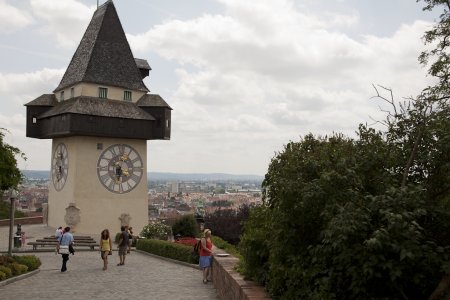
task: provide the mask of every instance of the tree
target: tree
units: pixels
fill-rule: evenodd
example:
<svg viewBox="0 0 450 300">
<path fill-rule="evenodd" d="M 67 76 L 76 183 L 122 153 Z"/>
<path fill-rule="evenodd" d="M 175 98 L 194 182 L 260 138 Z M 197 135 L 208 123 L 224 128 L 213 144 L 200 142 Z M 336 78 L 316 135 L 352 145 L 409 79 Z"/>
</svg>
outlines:
<svg viewBox="0 0 450 300">
<path fill-rule="evenodd" d="M 378 122 L 386 126 L 384 131 L 378 131 L 366 125 L 360 125 L 356 140 L 337 134 L 327 137 L 305 136 L 300 142 L 290 142 L 272 160 L 264 180 L 263 207 L 253 211 L 245 225 L 240 247 L 244 258 L 242 264 L 247 276 L 264 283 L 274 299 L 437 299 L 449 290 L 450 282 L 450 115 L 449 74 L 450 2 L 428 0 L 425 11 L 444 5 L 444 12 L 439 23 L 425 34 L 425 43 L 437 43 L 436 49 L 422 53 L 419 59 L 423 64 L 431 63 L 430 74 L 439 78 L 436 85 L 425 88 L 418 97 L 396 102 L 390 90 L 382 87 L 375 87 L 378 98 L 391 104 L 385 120 Z"/>
<path fill-rule="evenodd" d="M 189 215 L 185 215 L 175 221 L 174 225 L 172 227 L 172 231 L 174 236 L 180 235 L 184 237 L 196 237 L 198 234 L 198 226 L 196 221 L 194 215 L 190 214 Z"/>
<path fill-rule="evenodd" d="M 389 132 L 383 134 L 361 124 L 358 139 L 354 140 L 338 135 L 322 138 L 309 135 L 299 142 L 290 142 L 272 161 L 263 183 L 264 193 L 264 206 L 252 214 L 245 227 L 240 246 L 247 275 L 265 284 L 272 296 L 282 299 L 379 299 L 386 297 L 393 299 L 423 299 L 431 293 L 435 284 L 444 273 L 450 243 L 448 226 L 449 214 L 439 206 L 435 206 L 436 198 L 431 198 L 427 182 L 416 179 L 418 168 L 414 162 L 415 171 L 408 175 L 408 184 L 402 186 L 403 172 L 408 162 L 410 150 L 390 138 Z"/>
<path fill-rule="evenodd" d="M 429 74 L 437 78 L 438 82 L 436 85 L 427 87 L 423 92 L 422 96 L 442 107 L 440 114 L 444 117 L 441 123 L 437 123 L 435 127 L 437 131 L 440 135 L 446 137 L 440 141 L 446 148 L 446 155 L 444 154 L 440 158 L 441 166 L 433 176 L 442 180 L 435 180 L 435 184 L 432 188 L 432 193 L 437 195 L 438 204 L 446 208 L 446 212 L 450 210 L 450 198 L 449 194 L 450 184 L 450 178 L 447 173 L 450 168 L 450 139 L 448 127 L 450 116 L 449 102 L 450 96 L 450 88 L 449 84 L 450 76 L 450 51 L 449 47 L 450 29 L 450 2 L 442 0 L 423 0 L 426 4 L 423 9 L 430 11 L 435 9 L 444 8 L 437 23 L 430 30 L 425 33 L 424 38 L 425 43 L 435 45 L 433 49 L 428 51 L 424 51 L 419 57 L 419 62 L 426 66 L 429 65 Z M 443 277 L 429 298 L 431 300 L 438 299 L 444 294 L 449 293 L 450 287 L 450 274 L 446 273 Z M 450 260 L 447 267 L 450 270 Z M 445 230 L 445 225 L 441 228 Z"/>
<path fill-rule="evenodd" d="M 435 96 L 436 99 L 449 100 L 450 62 L 449 42 L 450 34 L 450 2 L 446 0 L 422 0 L 426 4 L 423 10 L 425 11 L 429 11 L 443 7 L 443 10 L 439 18 L 439 20 L 433 27 L 433 28 L 425 32 L 424 39 L 425 44 L 434 44 L 436 45 L 434 49 L 422 52 L 419 58 L 419 62 L 425 66 L 429 64 L 429 74 L 435 77 L 439 80 L 437 84 L 431 87 L 428 87 L 425 91 Z"/>
<path fill-rule="evenodd" d="M 16 188 L 22 180 L 22 175 L 20 171 L 17 166 L 17 162 L 16 157 L 18 155 L 25 159 L 26 159 L 25 154 L 21 152 L 18 148 L 12 146 L 4 142 L 4 137 L 7 130 L 3 128 L 0 128 L 0 192 L 3 196 L 3 192 L 12 188 Z"/>
<path fill-rule="evenodd" d="M 205 215 L 205 228 L 211 229 L 213 234 L 218 236 L 229 243 L 236 246 L 239 242 L 243 227 L 243 222 L 248 218 L 250 209 L 250 205 L 241 205 L 237 210 L 229 209 L 220 209 L 210 214 Z"/>
<path fill-rule="evenodd" d="M 9 219 L 10 217 L 10 210 L 11 206 L 10 203 L 6 202 L 0 202 L 0 220 L 5 219 Z M 17 210 L 15 210 L 14 213 L 14 217 L 17 218 L 21 218 L 26 216 L 26 214 L 21 211 Z"/>
</svg>

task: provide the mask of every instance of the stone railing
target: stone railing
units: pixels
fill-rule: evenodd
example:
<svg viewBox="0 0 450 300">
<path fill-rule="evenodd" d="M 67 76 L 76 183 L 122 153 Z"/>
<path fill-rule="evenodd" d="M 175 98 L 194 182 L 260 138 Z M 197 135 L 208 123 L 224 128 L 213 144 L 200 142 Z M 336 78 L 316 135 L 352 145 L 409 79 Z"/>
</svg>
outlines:
<svg viewBox="0 0 450 300">
<path fill-rule="evenodd" d="M 271 299 L 263 287 L 252 281 L 245 280 L 235 269 L 238 262 L 238 259 L 232 256 L 220 257 L 222 256 L 215 255 L 213 261 L 212 273 L 213 282 L 218 294 L 219 298 L 223 300 L 246 300 L 267 299 Z"/>
<path fill-rule="evenodd" d="M 35 217 L 30 217 L 18 218 L 14 218 L 14 222 L 15 226 L 17 224 L 25 225 L 23 224 L 42 224 L 43 222 L 43 217 L 41 216 L 37 216 Z M 4 219 L 2 220 L 0 220 L 0 226 L 9 226 L 10 219 Z"/>
</svg>

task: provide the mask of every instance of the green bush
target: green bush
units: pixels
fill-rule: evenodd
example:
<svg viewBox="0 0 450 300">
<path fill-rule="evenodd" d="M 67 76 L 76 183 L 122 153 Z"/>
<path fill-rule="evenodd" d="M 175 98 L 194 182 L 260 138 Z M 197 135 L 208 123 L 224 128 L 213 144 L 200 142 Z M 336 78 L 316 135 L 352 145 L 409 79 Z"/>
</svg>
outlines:
<svg viewBox="0 0 450 300">
<path fill-rule="evenodd" d="M 245 204 L 240 206 L 237 210 L 233 209 L 221 209 L 217 210 L 212 213 L 207 213 L 204 217 L 205 222 L 204 227 L 210 229 L 214 236 L 218 236 L 229 243 L 236 246 L 239 244 L 242 233 L 243 226 L 243 222 L 248 219 L 249 213 L 251 207 Z"/>
<path fill-rule="evenodd" d="M 32 271 L 37 269 L 41 266 L 41 262 L 39 258 L 33 255 L 24 255 L 22 256 L 13 256 L 14 259 L 17 263 L 25 265 L 28 267 L 28 271 Z"/>
<path fill-rule="evenodd" d="M 251 210 L 250 217 L 245 224 L 239 248 L 244 259 L 242 266 L 247 276 L 264 284 L 274 299 L 426 299 L 448 272 L 450 241 L 449 211 L 439 206 L 438 198 L 450 194 L 448 189 L 439 196 L 426 188 L 436 184 L 428 174 L 440 174 L 435 168 L 412 171 L 407 185 L 401 186 L 406 155 L 398 150 L 398 144 L 385 141 L 381 133 L 361 125 L 358 140 L 346 138 L 341 135 L 319 138 L 309 135 L 299 142 L 291 142 L 285 146 L 284 151 L 273 158 L 263 184 L 264 192 L 264 206 Z"/>
<path fill-rule="evenodd" d="M 214 246 L 221 249 L 234 256 L 238 258 L 241 258 L 241 256 L 237 248 L 233 245 L 229 243 L 221 238 L 217 236 L 212 236 L 211 238 Z"/>
<path fill-rule="evenodd" d="M 20 264 L 16 262 L 10 265 L 11 271 L 12 269 L 12 274 L 15 276 L 23 274 L 27 272 L 28 268 L 26 265 Z"/>
<path fill-rule="evenodd" d="M 149 224 L 145 226 L 140 234 L 140 236 L 151 239 L 167 240 L 171 234 L 171 227 L 167 225 L 160 223 L 152 223 L 154 224 Z"/>
<path fill-rule="evenodd" d="M 197 223 L 195 219 L 194 215 L 184 215 L 176 221 L 172 227 L 172 231 L 174 236 L 180 235 L 183 237 L 195 237 L 197 236 L 199 232 Z"/>
<path fill-rule="evenodd" d="M 2 281 L 6 279 L 7 279 L 6 274 L 4 272 L 0 271 L 0 281 Z"/>
<path fill-rule="evenodd" d="M 197 264 L 199 259 L 198 254 L 193 251 L 193 247 L 175 243 L 167 241 L 151 239 L 139 239 L 137 242 L 136 249 L 144 251 L 153 254 L 193 264 Z"/>
<path fill-rule="evenodd" d="M 41 262 L 39 258 L 33 255 L 16 256 L 18 255 L 12 256 L 4 255 L 0 256 L 0 280 L 4 280 L 1 278 L 5 277 L 6 279 L 15 276 L 20 275 L 33 270 L 38 269 L 41 264 Z"/>
<path fill-rule="evenodd" d="M 13 276 L 12 271 L 10 268 L 2 265 L 0 265 L 0 272 L 4 273 L 6 277 L 6 279 L 11 277 Z"/>
<path fill-rule="evenodd" d="M 0 255 L 0 265 L 8 266 L 9 265 L 15 262 L 15 260 L 10 256 L 6 255 L 2 255 L 1 257 Z"/>
<path fill-rule="evenodd" d="M 0 220 L 3 219 L 9 219 L 10 217 L 10 203 L 6 202 L 0 201 Z M 26 217 L 26 214 L 21 211 L 17 210 L 15 210 L 14 217 L 17 218 L 21 218 Z"/>
<path fill-rule="evenodd" d="M 116 244 L 119 242 L 121 234 L 121 232 L 117 232 L 119 233 L 116 233 L 115 238 L 115 240 L 114 240 Z"/>
<path fill-rule="evenodd" d="M 270 226 L 268 222 L 268 218 L 270 214 L 269 210 L 264 206 L 262 206 L 253 208 L 250 212 L 249 219 L 245 222 L 244 233 L 241 238 L 241 242 L 239 245 L 239 250 L 242 257 L 239 263 L 239 270 L 247 278 L 249 278 L 263 284 L 267 282 L 269 274 L 268 269 L 269 252 L 270 232 Z"/>
</svg>

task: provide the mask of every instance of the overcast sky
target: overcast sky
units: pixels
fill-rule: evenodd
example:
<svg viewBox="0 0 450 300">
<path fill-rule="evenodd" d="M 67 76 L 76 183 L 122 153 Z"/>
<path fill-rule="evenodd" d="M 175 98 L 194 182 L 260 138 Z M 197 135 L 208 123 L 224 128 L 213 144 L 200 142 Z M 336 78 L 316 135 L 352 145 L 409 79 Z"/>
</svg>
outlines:
<svg viewBox="0 0 450 300">
<path fill-rule="evenodd" d="M 264 0 L 252 1 L 230 0 L 114 0 L 116 8 L 135 57 L 147 59 L 153 69 L 144 81 L 152 93 L 161 95 L 173 109 L 171 141 L 148 141 L 148 171 L 194 173 L 223 173 L 264 175 L 272 158 L 291 140 L 297 141 L 306 134 L 323 135 L 338 132 L 354 137 L 359 123 L 372 123 L 371 118 L 382 119 L 383 115 L 378 108 L 381 103 L 369 98 L 375 95 L 372 83 L 392 88 L 397 99 L 417 95 L 431 80 L 416 59 L 424 48 L 421 37 L 437 18 L 438 12 L 422 12 L 423 3 L 412 0 Z M 0 126 L 9 130 L 5 141 L 21 149 L 29 159 L 25 162 L 19 159 L 19 168 L 31 170 L 46 170 L 50 168 L 51 140 L 25 138 L 26 112 L 24 104 L 45 93 L 51 93 L 58 85 L 77 47 L 97 5 L 96 0 L 0 0 Z"/>
</svg>

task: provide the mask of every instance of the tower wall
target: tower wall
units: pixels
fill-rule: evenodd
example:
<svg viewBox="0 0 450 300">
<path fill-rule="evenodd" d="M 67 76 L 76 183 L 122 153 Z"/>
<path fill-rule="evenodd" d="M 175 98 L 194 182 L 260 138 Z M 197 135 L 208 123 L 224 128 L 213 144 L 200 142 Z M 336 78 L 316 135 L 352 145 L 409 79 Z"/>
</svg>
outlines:
<svg viewBox="0 0 450 300">
<path fill-rule="evenodd" d="M 67 146 L 69 160 L 67 180 L 62 190 L 57 191 L 51 183 L 49 190 L 48 219 L 48 224 L 54 227 L 68 225 L 65 218 L 68 214 L 75 218 L 69 219 L 69 223 L 79 221 L 72 226 L 74 232 L 90 234 L 98 234 L 107 227 L 112 233 L 118 232 L 122 224 L 133 226 L 139 232 L 148 222 L 147 175 L 146 141 L 142 140 L 90 137 L 78 136 L 73 137 L 54 139 L 52 147 L 52 156 L 57 144 L 63 143 Z M 110 191 L 103 186 L 97 174 L 97 165 L 100 156 L 105 149 L 114 144 L 125 144 L 134 148 L 139 154 L 143 163 L 143 173 L 141 179 L 134 189 L 126 193 L 115 193 Z M 65 209 L 72 205 L 68 213 Z"/>
</svg>

